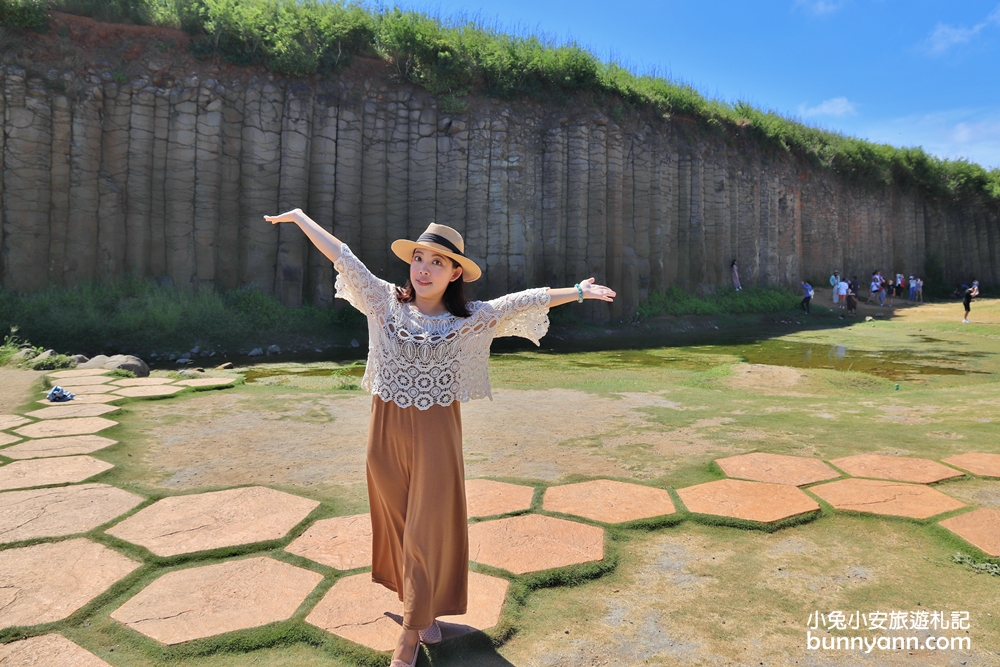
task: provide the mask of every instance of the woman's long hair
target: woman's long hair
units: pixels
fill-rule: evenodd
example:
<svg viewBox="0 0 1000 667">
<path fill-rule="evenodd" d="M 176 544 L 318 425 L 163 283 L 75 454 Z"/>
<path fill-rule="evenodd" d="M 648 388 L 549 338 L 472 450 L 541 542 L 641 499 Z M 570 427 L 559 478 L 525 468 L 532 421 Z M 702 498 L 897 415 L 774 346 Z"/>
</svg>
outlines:
<svg viewBox="0 0 1000 667">
<path fill-rule="evenodd" d="M 443 301 L 448 312 L 457 317 L 469 317 L 471 314 L 468 309 L 466 297 L 464 291 L 464 279 L 460 277 L 448 284 L 443 296 Z M 397 286 L 396 295 L 399 302 L 406 303 L 414 301 L 416 296 L 410 280 L 408 279 L 406 285 L 401 288 Z M 454 268 L 460 267 L 457 262 L 451 260 Z"/>
</svg>

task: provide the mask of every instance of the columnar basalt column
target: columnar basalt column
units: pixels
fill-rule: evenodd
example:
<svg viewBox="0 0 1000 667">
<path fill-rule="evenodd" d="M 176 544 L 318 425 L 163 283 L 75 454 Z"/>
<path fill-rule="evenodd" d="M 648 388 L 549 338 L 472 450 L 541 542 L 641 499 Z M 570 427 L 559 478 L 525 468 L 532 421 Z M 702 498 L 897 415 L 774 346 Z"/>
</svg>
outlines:
<svg viewBox="0 0 1000 667">
<path fill-rule="evenodd" d="M 226 85 L 216 84 L 216 93 L 222 98 L 221 115 L 221 146 L 219 172 L 218 212 L 219 218 L 216 251 L 217 263 L 216 276 L 217 284 L 224 289 L 236 289 L 239 285 L 241 204 L 242 198 L 241 183 L 242 129 L 244 113 L 244 90 L 240 82 L 233 82 Z"/>
<path fill-rule="evenodd" d="M 364 104 L 362 124 L 361 233 L 359 252 L 369 268 L 377 275 L 384 275 L 388 267 L 386 253 L 386 193 L 387 171 L 387 125 L 386 108 L 373 97 L 369 97 Z"/>
<path fill-rule="evenodd" d="M 408 184 L 408 237 L 415 238 L 424 231 L 429 223 L 433 221 L 435 210 L 437 143 L 435 137 L 437 130 L 437 113 L 434 100 L 423 96 L 413 95 L 409 101 L 409 130 L 410 134 Z"/>
<path fill-rule="evenodd" d="M 217 81 L 209 79 L 200 83 L 197 96 L 195 160 L 194 211 L 193 232 L 195 256 L 195 279 L 197 285 L 211 287 L 216 285 L 219 238 L 221 172 L 222 134 L 223 117 L 222 112 L 223 100 L 216 89 Z"/>
<path fill-rule="evenodd" d="M 184 86 L 170 92 L 170 114 L 168 124 L 168 138 L 164 187 L 165 197 L 165 212 L 164 231 L 166 246 L 167 274 L 176 286 L 188 288 L 195 286 L 197 277 L 195 255 L 194 224 L 195 208 L 194 204 L 198 106 L 197 101 L 197 80 L 188 80 Z"/>
<path fill-rule="evenodd" d="M 467 124 L 463 118 L 439 115 L 437 142 L 437 169 L 435 207 L 435 221 L 452 227 L 464 234 L 466 225 L 466 199 L 468 192 L 468 142 L 469 134 Z"/>
<path fill-rule="evenodd" d="M 487 108 L 481 110 L 476 116 L 470 117 L 470 127 L 469 150 L 467 174 L 466 231 L 464 238 L 467 252 L 485 271 L 487 255 L 487 228 L 489 213 L 488 197 L 490 173 L 491 133 L 491 110 Z M 486 296 L 481 288 L 483 281 L 470 284 L 470 293 Z"/>
<path fill-rule="evenodd" d="M 131 89 L 127 86 L 107 81 L 104 86 L 104 106 L 101 163 L 101 172 L 98 181 L 99 201 L 98 224 L 98 276 L 106 280 L 115 278 L 124 272 L 127 245 L 126 226 L 129 125 L 131 110 Z"/>
<path fill-rule="evenodd" d="M 72 135 L 72 104 L 66 95 L 54 95 L 52 101 L 51 177 L 51 196 L 48 280 L 52 285 L 63 285 L 64 272 L 66 261 L 66 247 L 69 213 L 70 162 Z"/>
<path fill-rule="evenodd" d="M 541 197 L 542 205 L 541 244 L 543 248 L 543 282 L 552 286 L 571 284 L 566 275 L 567 209 L 567 137 L 566 124 L 568 119 L 562 118 L 557 124 L 546 131 L 543 140 L 543 173 Z"/>
<path fill-rule="evenodd" d="M 25 81 L 25 72 L 17 68 L 7 68 L 4 84 L 6 135 L 3 150 L 3 177 L 5 186 L 3 196 L 3 252 L 5 259 L 4 285 L 17 290 L 32 290 L 40 286 L 39 273 L 45 277 L 49 263 L 49 218 L 51 202 L 52 114 L 50 103 L 40 80 Z"/>
<path fill-rule="evenodd" d="M 608 190 L 607 135 L 607 119 L 602 116 L 597 116 L 590 131 L 588 163 L 589 170 L 586 206 L 586 238 L 585 255 L 586 269 L 580 279 L 594 277 L 599 284 L 606 284 L 608 280 L 607 272 Z M 605 302 L 589 301 L 583 307 L 588 318 L 595 321 L 602 321 L 608 318 L 610 310 Z"/>
<path fill-rule="evenodd" d="M 309 201 L 308 205 L 309 215 L 327 231 L 333 233 L 333 214 L 336 189 L 337 137 L 338 107 L 334 91 L 325 87 L 318 90 L 314 99 L 313 120 L 313 131 L 310 149 Z M 311 302 L 318 306 L 329 306 L 333 304 L 333 275 L 332 262 L 310 243 L 308 263 L 309 268 L 307 293 L 311 295 Z"/>
<path fill-rule="evenodd" d="M 282 117 L 278 210 L 285 211 L 302 206 L 308 202 L 310 163 L 310 141 L 312 133 L 313 89 L 302 83 L 291 85 L 286 92 Z M 275 294 L 283 305 L 294 307 L 300 306 L 303 302 L 305 273 L 308 240 L 297 226 L 289 224 L 278 225 L 279 239 L 276 261 Z"/>
<path fill-rule="evenodd" d="M 508 270 L 507 259 L 509 239 L 508 212 L 509 208 L 508 187 L 508 122 L 509 112 L 503 108 L 498 114 L 492 117 L 490 129 L 488 197 L 487 204 L 487 219 L 485 245 L 485 282 L 483 287 L 487 295 L 491 298 L 506 292 L 508 283 Z"/>
<path fill-rule="evenodd" d="M 149 222 L 150 247 L 149 272 L 158 278 L 167 276 L 166 243 L 166 188 L 167 150 L 169 145 L 170 111 L 169 92 L 163 89 L 156 89 L 154 104 L 154 132 L 152 154 L 151 208 Z"/>
<path fill-rule="evenodd" d="M 408 238 L 409 234 L 408 209 L 409 191 L 409 142 L 410 137 L 409 102 L 412 92 L 408 89 L 401 89 L 390 94 L 387 112 L 387 136 L 388 140 L 386 166 L 386 238 L 389 242 L 401 238 Z M 404 284 L 406 277 L 406 266 L 389 256 L 389 270 L 386 275 L 388 279 Z"/>
<path fill-rule="evenodd" d="M 580 119 L 573 122 L 569 129 L 567 145 L 568 156 L 566 210 L 566 257 L 567 283 L 575 283 L 588 277 L 587 253 L 588 205 L 590 172 L 589 167 L 589 159 L 590 125 L 586 120 Z"/>
<path fill-rule="evenodd" d="M 652 197 L 650 151 L 647 142 L 648 127 L 635 137 L 632 150 L 633 188 L 631 195 L 633 203 L 633 246 L 637 261 L 637 303 L 645 302 L 647 296 L 651 277 L 650 250 L 653 243 L 650 231 L 650 216 Z"/>
<path fill-rule="evenodd" d="M 535 151 L 530 138 L 534 125 L 524 115 L 516 114 L 510 118 L 508 126 L 508 164 L 506 169 L 508 186 L 507 246 L 504 259 L 508 274 L 505 291 L 515 291 L 527 288 L 530 280 L 534 274 L 534 255 L 526 240 L 534 235 L 536 229 L 534 208 L 535 192 Z"/>
<path fill-rule="evenodd" d="M 361 241 L 360 219 L 361 211 L 362 136 L 362 110 L 351 92 L 341 90 L 337 137 L 336 189 L 334 205 L 333 234 L 352 248 Z"/>
<path fill-rule="evenodd" d="M 613 123 L 608 123 L 606 137 L 606 218 L 603 266 L 604 276 L 603 284 L 615 285 L 621 297 L 609 306 L 603 305 L 611 317 L 621 317 L 622 300 L 635 297 L 624 281 L 623 268 L 623 252 L 626 245 L 631 246 L 630 230 L 632 213 L 631 196 L 626 196 L 626 192 L 630 193 L 632 184 L 631 171 L 628 164 L 631 156 L 631 142 L 629 137 L 622 135 L 621 128 Z M 591 264 L 592 269 L 597 265 Z"/>
<path fill-rule="evenodd" d="M 130 110 L 128 152 L 128 171 L 126 179 L 128 194 L 128 206 L 125 219 L 126 237 L 126 270 L 137 276 L 149 275 L 151 245 L 150 222 L 153 200 L 153 153 L 155 129 L 156 90 L 144 85 L 145 81 L 137 81 L 133 89 Z"/>
<path fill-rule="evenodd" d="M 101 147 L 103 94 L 100 85 L 89 84 L 78 91 L 73 110 L 70 164 L 69 217 L 67 233 L 67 249 L 64 276 L 66 286 L 75 286 L 96 278 L 99 197 L 98 190 L 98 177 L 101 159 Z"/>
<path fill-rule="evenodd" d="M 240 236 L 239 240 L 241 251 L 240 281 L 242 285 L 255 285 L 266 293 L 273 294 L 279 235 L 278 226 L 266 223 L 261 216 L 278 211 L 280 180 L 282 119 L 284 107 L 284 90 L 272 82 L 253 79 L 249 83 L 245 91 L 241 160 L 241 189 L 242 195 Z"/>
</svg>

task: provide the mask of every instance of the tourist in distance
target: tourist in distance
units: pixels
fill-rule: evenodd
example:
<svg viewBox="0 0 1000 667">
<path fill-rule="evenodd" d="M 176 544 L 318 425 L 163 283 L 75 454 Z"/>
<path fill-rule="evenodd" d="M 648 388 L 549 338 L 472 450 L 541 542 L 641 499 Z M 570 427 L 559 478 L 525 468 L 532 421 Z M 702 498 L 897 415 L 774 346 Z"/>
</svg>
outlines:
<svg viewBox="0 0 1000 667">
<path fill-rule="evenodd" d="M 466 301 L 462 285 L 480 278 L 480 267 L 465 255 L 463 236 L 452 228 L 432 223 L 416 241 L 401 239 L 391 243 L 392 252 L 409 265 L 409 281 L 402 289 L 373 275 L 350 249 L 299 209 L 263 218 L 272 223 L 295 223 L 337 269 L 336 293 L 367 316 L 370 336 L 368 362 L 361 385 L 373 395 L 368 437 L 366 464 L 373 537 L 372 580 L 396 592 L 403 605 L 403 626 L 390 667 L 410 667 L 416 663 L 420 642 L 433 645 L 442 639 L 436 617 L 466 613 L 468 592 L 468 541 L 460 403 L 491 396 L 488 372 L 489 347 L 494 337 L 518 335 L 537 343 L 547 331 L 549 308 L 588 298 L 611 302 L 617 293 L 589 278 L 567 289 L 535 288 L 485 301 Z"/>
<path fill-rule="evenodd" d="M 963 323 L 969 323 L 969 316 L 971 308 L 971 300 L 979 296 L 979 284 L 978 280 L 974 280 L 971 287 L 967 288 L 964 293 L 963 301 L 965 314 L 964 313 Z"/>
<path fill-rule="evenodd" d="M 738 291 L 742 290 L 738 270 L 737 261 L 734 257 L 731 264 L 731 273 L 734 289 Z"/>
<path fill-rule="evenodd" d="M 856 281 L 852 281 L 849 285 L 848 291 L 846 296 L 847 310 L 847 316 L 855 316 L 858 303 L 857 294 L 853 286 Z"/>
<path fill-rule="evenodd" d="M 843 276 L 837 286 L 838 302 L 838 307 L 842 309 L 846 308 L 847 302 L 847 295 L 849 291 L 849 284 Z"/>
<path fill-rule="evenodd" d="M 840 276 L 839 271 L 834 271 L 829 280 L 832 290 L 832 301 L 835 306 L 839 300 L 838 287 L 837 287 L 840 281 Z"/>
<path fill-rule="evenodd" d="M 808 281 L 804 281 L 801 286 L 803 291 L 803 297 L 800 303 L 801 308 L 805 311 L 806 314 L 810 314 L 810 303 L 815 291 L 812 286 Z"/>
<path fill-rule="evenodd" d="M 920 303 L 924 302 L 923 301 L 923 282 L 922 277 L 918 277 L 916 283 L 916 301 Z"/>
</svg>

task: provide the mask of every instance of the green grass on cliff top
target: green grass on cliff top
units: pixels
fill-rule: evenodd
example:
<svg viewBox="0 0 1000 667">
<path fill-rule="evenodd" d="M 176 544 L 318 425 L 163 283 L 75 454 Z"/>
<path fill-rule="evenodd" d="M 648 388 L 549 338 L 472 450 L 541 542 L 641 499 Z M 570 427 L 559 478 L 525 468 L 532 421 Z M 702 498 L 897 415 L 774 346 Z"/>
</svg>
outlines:
<svg viewBox="0 0 1000 667">
<path fill-rule="evenodd" d="M 47 30 L 47 8 L 84 15 L 106 21 L 180 27 L 196 36 L 190 48 L 198 57 L 219 57 L 236 64 L 258 64 L 284 76 L 326 75 L 342 67 L 355 55 L 384 59 L 399 79 L 419 84 L 441 99 L 443 110 L 456 113 L 464 108 L 464 97 L 473 91 L 505 99 L 523 95 L 561 99 L 582 90 L 608 96 L 600 102 L 615 117 L 632 108 L 651 109 L 666 119 L 678 113 L 698 120 L 701 131 L 729 136 L 748 136 L 767 147 L 793 154 L 853 180 L 915 187 L 933 198 L 946 201 L 981 201 L 1000 207 L 1000 173 L 963 160 L 940 160 L 918 148 L 900 148 L 866 141 L 811 127 L 741 101 L 732 104 L 704 97 L 694 88 L 651 75 L 638 75 L 615 63 L 606 63 L 575 43 L 558 44 L 529 34 L 512 35 L 474 21 L 441 19 L 421 12 L 315 0 L 0 0 L 0 25 Z"/>
</svg>

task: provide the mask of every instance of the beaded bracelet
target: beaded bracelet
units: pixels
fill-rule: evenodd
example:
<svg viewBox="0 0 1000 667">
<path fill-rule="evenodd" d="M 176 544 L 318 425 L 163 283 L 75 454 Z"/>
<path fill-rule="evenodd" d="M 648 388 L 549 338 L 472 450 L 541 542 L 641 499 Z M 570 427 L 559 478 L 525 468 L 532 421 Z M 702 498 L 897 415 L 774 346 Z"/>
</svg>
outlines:
<svg viewBox="0 0 1000 667">
<path fill-rule="evenodd" d="M 584 296 L 583 291 L 581 285 L 578 283 L 574 285 L 574 286 L 578 292 L 578 300 L 577 298 L 578 303 L 582 303 L 584 300 Z"/>
</svg>

